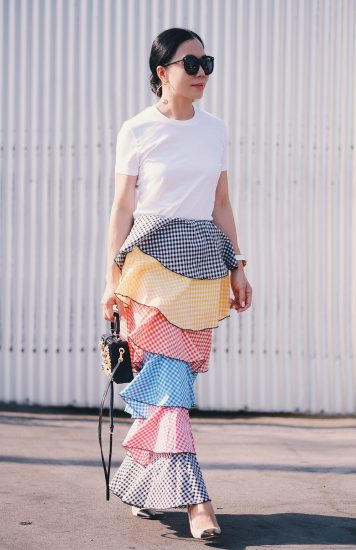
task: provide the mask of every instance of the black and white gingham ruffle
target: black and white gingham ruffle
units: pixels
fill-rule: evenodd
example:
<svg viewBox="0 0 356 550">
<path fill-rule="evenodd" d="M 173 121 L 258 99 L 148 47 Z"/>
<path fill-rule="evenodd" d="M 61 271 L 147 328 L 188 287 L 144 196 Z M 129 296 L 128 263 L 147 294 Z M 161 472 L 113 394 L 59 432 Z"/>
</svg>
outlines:
<svg viewBox="0 0 356 550">
<path fill-rule="evenodd" d="M 184 507 L 188 504 L 194 504 L 210 500 L 196 455 L 192 453 L 184 452 L 185 453 L 165 454 L 155 457 L 146 467 L 135 461 L 127 453 L 110 484 L 110 490 L 124 502 L 137 507 L 150 507 L 158 509 Z"/>
<path fill-rule="evenodd" d="M 184 276 L 199 279 L 212 279 L 226 276 L 229 269 L 238 266 L 231 240 L 216 224 L 209 220 L 183 218 L 179 217 L 169 218 L 151 214 L 141 214 L 136 217 L 129 234 L 115 257 L 115 262 L 122 271 L 126 255 L 134 246 L 138 246 L 143 252 L 154 257 L 166 267 L 171 270 Z"/>
</svg>

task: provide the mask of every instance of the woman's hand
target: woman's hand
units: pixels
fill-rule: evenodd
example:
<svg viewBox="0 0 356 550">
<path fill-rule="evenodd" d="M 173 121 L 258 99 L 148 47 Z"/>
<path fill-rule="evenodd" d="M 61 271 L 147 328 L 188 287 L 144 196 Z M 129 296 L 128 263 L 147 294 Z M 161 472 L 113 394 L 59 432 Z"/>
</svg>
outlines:
<svg viewBox="0 0 356 550">
<path fill-rule="evenodd" d="M 103 315 L 105 320 L 112 322 L 114 322 L 114 318 L 113 309 L 116 304 L 120 318 L 122 315 L 124 306 L 120 299 L 116 296 L 114 292 L 118 285 L 107 284 L 102 298 L 101 303 L 103 306 Z"/>
<path fill-rule="evenodd" d="M 234 295 L 234 299 L 230 299 L 230 308 L 235 309 L 239 313 L 243 312 L 251 306 L 252 298 L 252 288 L 249 283 L 246 277 L 243 269 L 238 268 L 230 271 L 230 284 Z"/>
</svg>

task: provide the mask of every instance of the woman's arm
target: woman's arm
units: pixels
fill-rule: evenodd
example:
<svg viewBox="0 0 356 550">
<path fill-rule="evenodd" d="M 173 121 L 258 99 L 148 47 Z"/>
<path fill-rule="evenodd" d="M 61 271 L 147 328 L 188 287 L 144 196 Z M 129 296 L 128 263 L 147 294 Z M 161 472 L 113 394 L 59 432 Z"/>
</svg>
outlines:
<svg viewBox="0 0 356 550">
<path fill-rule="evenodd" d="M 238 245 L 237 232 L 232 209 L 228 192 L 228 186 L 227 171 L 222 171 L 217 185 L 215 197 L 214 209 L 212 214 L 214 223 L 223 231 L 227 234 L 232 242 L 234 248 L 235 254 L 240 254 L 241 252 Z M 242 260 L 237 261 L 238 269 L 243 269 L 243 264 Z"/>
<path fill-rule="evenodd" d="M 212 215 L 214 223 L 223 231 L 226 233 L 232 242 L 235 253 L 239 255 L 240 251 L 237 240 L 237 233 L 232 209 L 229 198 L 228 189 L 227 171 L 222 171 L 218 183 L 216 191 L 214 207 Z M 234 297 L 231 301 L 231 307 L 239 313 L 244 311 L 251 306 L 252 298 L 252 289 L 245 275 L 242 259 L 237 262 L 237 268 L 230 270 L 230 282 Z"/>
<path fill-rule="evenodd" d="M 107 261 L 105 281 L 106 287 L 101 301 L 104 311 L 104 318 L 113 322 L 113 305 L 117 305 L 120 309 L 119 299 L 115 296 L 114 292 L 118 285 L 121 273 L 119 268 L 114 259 L 123 243 L 131 230 L 133 223 L 133 213 L 135 205 L 135 187 L 138 176 L 115 173 L 115 195 L 113 200 L 109 222 L 107 242 Z"/>
</svg>

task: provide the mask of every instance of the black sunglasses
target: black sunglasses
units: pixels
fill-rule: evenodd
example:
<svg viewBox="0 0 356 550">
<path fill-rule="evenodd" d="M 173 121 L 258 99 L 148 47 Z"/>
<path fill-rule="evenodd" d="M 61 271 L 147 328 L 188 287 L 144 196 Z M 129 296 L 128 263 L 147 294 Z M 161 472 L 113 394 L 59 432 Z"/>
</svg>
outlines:
<svg viewBox="0 0 356 550">
<path fill-rule="evenodd" d="M 200 65 L 203 69 L 205 74 L 208 75 L 212 73 L 214 68 L 214 57 L 207 55 L 202 56 L 199 60 L 195 55 L 189 54 L 180 59 L 161 65 L 164 67 L 178 62 L 183 61 L 184 68 L 188 75 L 197 75 Z"/>
</svg>

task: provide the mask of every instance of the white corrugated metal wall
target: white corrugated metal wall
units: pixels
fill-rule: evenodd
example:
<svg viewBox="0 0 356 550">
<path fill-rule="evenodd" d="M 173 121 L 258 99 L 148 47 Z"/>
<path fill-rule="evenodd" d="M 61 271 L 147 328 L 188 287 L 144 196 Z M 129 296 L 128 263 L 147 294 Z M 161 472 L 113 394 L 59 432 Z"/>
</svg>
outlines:
<svg viewBox="0 0 356 550">
<path fill-rule="evenodd" d="M 247 276 L 253 288 L 253 306 L 240 316 L 234 312 L 216 330 L 209 372 L 198 377 L 196 392 L 200 409 L 356 413 L 355 327 L 356 323 L 356 256 L 355 197 L 356 4 L 354 0 L 209 0 L 196 1 L 32 0 L 0 0 L 1 147 L 1 401 L 25 404 L 98 406 L 106 380 L 99 369 L 98 337 L 108 326 L 103 319 L 100 301 L 104 289 L 106 232 L 114 189 L 114 160 L 116 135 L 122 122 L 156 100 L 149 88 L 148 57 L 153 38 L 166 27 L 180 26 L 191 28 L 203 37 L 206 52 L 216 57 L 216 66 L 199 106 L 225 119 L 229 129 L 229 183 L 240 248 L 248 256 Z"/>
</svg>

